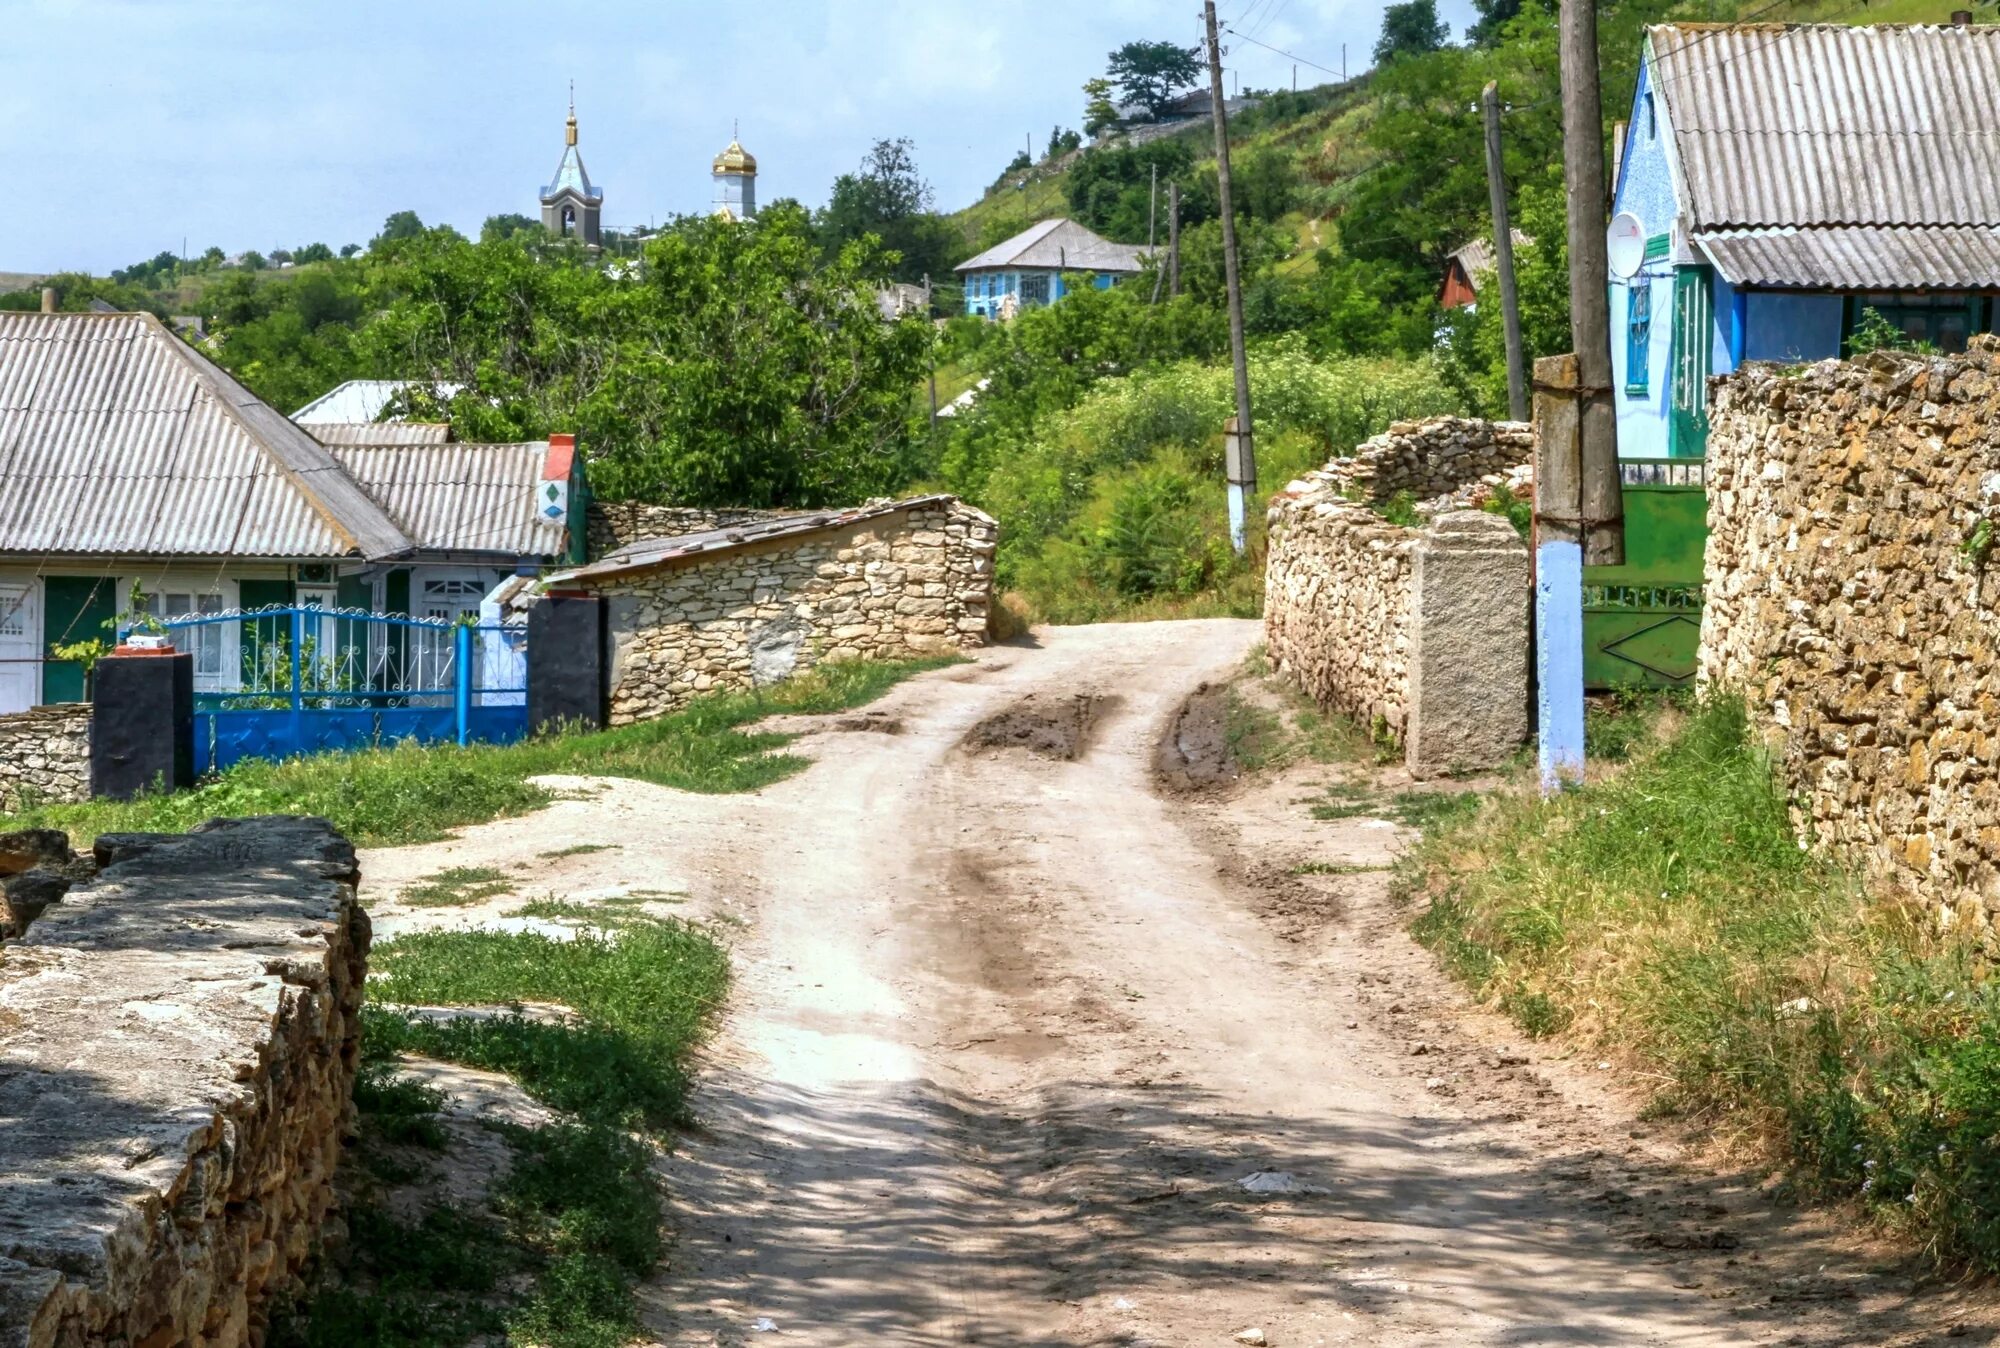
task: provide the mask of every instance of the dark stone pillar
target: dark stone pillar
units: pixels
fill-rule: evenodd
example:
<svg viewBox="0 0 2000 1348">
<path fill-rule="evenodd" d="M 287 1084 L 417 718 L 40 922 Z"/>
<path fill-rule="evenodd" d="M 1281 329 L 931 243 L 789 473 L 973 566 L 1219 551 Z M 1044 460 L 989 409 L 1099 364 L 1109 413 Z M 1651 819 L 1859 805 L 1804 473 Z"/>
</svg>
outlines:
<svg viewBox="0 0 2000 1348">
<path fill-rule="evenodd" d="M 180 790 L 194 783 L 193 656 L 189 654 L 105 657 L 95 667 L 90 756 L 90 777 L 92 797 L 125 800 L 156 789 Z"/>
<path fill-rule="evenodd" d="M 605 601 L 594 597 L 552 596 L 531 607 L 528 626 L 528 723 L 531 734 L 560 725 L 600 729 L 608 721 L 609 637 Z"/>
</svg>

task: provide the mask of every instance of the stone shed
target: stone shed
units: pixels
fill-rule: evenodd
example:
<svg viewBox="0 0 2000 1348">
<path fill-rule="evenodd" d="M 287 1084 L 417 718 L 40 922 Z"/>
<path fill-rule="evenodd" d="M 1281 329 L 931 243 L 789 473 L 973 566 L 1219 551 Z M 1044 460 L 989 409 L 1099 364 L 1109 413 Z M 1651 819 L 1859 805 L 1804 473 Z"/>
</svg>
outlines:
<svg viewBox="0 0 2000 1348">
<path fill-rule="evenodd" d="M 771 516 L 728 526 L 628 543 L 586 566 L 548 578 L 548 591 L 598 595 L 608 600 L 610 719 L 620 725 L 667 714 L 702 692 L 763 686 L 832 660 L 915 658 L 977 647 L 987 641 L 997 526 L 994 519 L 950 496 L 934 495 L 828 511 Z"/>
</svg>

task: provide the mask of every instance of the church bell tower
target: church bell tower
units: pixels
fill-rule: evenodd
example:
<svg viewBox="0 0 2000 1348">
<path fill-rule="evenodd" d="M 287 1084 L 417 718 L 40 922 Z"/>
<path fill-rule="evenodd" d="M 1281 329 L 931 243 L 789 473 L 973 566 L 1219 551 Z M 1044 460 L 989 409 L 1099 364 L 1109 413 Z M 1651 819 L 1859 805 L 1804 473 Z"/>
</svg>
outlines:
<svg viewBox="0 0 2000 1348">
<path fill-rule="evenodd" d="M 713 160 L 714 214 L 740 221 L 753 220 L 756 214 L 756 187 L 757 162 L 742 146 L 734 134 L 731 143 Z"/>
<path fill-rule="evenodd" d="M 592 248 L 600 246 L 600 226 L 603 191 L 590 182 L 578 149 L 578 129 L 572 85 L 569 113 L 566 124 L 565 149 L 553 179 L 540 192 L 541 216 L 545 229 L 553 236 L 575 239 Z"/>
</svg>

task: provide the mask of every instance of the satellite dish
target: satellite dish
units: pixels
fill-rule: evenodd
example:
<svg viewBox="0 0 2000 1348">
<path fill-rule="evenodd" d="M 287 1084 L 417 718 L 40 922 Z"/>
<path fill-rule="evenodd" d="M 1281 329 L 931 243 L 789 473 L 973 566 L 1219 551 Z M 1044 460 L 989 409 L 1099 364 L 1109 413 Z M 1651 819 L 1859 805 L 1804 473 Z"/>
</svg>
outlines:
<svg viewBox="0 0 2000 1348">
<path fill-rule="evenodd" d="M 1628 212 L 1621 212 L 1611 220 L 1607 234 L 1607 248 L 1609 268 L 1612 274 L 1622 280 L 1636 275 L 1644 260 L 1646 241 L 1643 224 L 1636 216 Z"/>
</svg>

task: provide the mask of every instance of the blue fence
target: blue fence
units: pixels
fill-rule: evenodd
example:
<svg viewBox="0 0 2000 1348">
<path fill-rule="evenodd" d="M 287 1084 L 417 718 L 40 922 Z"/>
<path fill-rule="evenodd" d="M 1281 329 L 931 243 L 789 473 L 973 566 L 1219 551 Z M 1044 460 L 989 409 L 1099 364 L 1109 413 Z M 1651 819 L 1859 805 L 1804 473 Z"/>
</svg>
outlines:
<svg viewBox="0 0 2000 1348">
<path fill-rule="evenodd" d="M 194 656 L 196 771 L 218 771 L 246 758 L 275 759 L 411 741 L 427 743 L 514 742 L 526 734 L 526 628 L 387 616 L 353 610 L 294 607 L 171 616 L 158 621 L 178 649 Z"/>
</svg>

